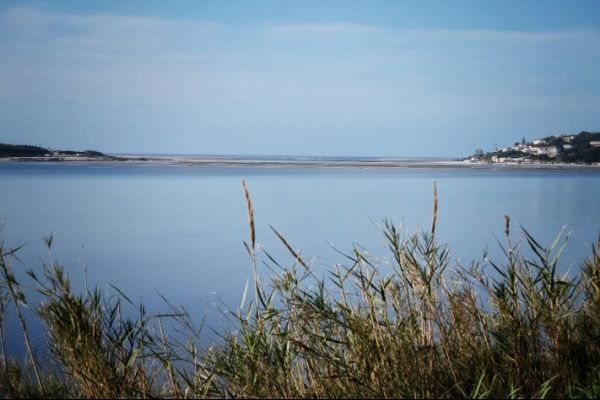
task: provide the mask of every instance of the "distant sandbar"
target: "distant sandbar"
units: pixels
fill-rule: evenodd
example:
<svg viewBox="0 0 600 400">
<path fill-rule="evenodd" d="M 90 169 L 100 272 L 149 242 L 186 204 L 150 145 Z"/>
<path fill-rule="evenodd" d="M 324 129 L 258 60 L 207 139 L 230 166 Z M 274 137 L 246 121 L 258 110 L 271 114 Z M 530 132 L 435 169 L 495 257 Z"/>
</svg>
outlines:
<svg viewBox="0 0 600 400">
<path fill-rule="evenodd" d="M 200 166 L 244 167 L 261 168 L 454 168 L 477 169 L 542 170 L 555 170 L 559 169 L 574 170 L 600 170 L 600 164 L 535 163 L 495 163 L 437 159 L 399 159 L 395 158 L 349 159 L 337 158 L 333 160 L 307 157 L 276 158 L 203 156 L 137 156 L 130 156 L 84 157 L 78 156 L 46 157 L 12 157 L 0 159 L 0 163 L 15 162 L 93 163 L 130 165 L 137 164 Z"/>
</svg>

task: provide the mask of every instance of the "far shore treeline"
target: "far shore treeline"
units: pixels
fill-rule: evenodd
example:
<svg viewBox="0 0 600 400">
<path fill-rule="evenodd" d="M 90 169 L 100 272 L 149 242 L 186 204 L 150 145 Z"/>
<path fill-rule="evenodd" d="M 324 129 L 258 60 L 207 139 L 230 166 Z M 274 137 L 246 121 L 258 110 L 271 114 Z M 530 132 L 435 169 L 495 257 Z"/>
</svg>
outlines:
<svg viewBox="0 0 600 400">
<path fill-rule="evenodd" d="M 38 146 L 24 145 L 19 145 L 0 143 L 0 158 L 17 157 L 41 157 L 64 156 L 102 157 L 106 157 L 106 155 L 100 152 L 93 150 L 76 151 L 66 150 L 52 150 Z"/>
</svg>

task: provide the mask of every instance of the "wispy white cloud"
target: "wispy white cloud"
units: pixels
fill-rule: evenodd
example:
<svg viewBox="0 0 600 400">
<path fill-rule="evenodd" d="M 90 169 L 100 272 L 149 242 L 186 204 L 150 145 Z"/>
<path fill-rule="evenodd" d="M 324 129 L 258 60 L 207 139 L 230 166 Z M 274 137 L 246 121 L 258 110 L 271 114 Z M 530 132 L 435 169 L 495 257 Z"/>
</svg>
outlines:
<svg viewBox="0 0 600 400">
<path fill-rule="evenodd" d="M 381 27 L 371 25 L 351 23 L 338 22 L 336 23 L 307 23 L 289 24 L 273 25 L 269 27 L 272 33 L 277 35 L 310 36 L 350 35 L 357 34 L 362 35 L 383 34 L 391 31 Z"/>
<path fill-rule="evenodd" d="M 396 31 L 398 35 L 426 42 L 462 43 L 466 45 L 479 44 L 497 45 L 500 44 L 517 46 L 548 45 L 572 45 L 581 41 L 593 43 L 597 43 L 600 38 L 600 32 L 588 30 L 550 31 L 526 31 L 471 29 L 414 29 L 405 31 Z"/>
<path fill-rule="evenodd" d="M 185 41 L 186 52 L 191 48 L 187 44 L 207 40 L 222 29 L 222 25 L 213 22 L 199 21 L 169 20 L 156 17 L 140 16 L 125 16 L 106 14 L 67 14 L 44 12 L 34 8 L 25 7 L 8 9 L 0 12 L 0 34 L 3 38 L 3 48 L 13 50 L 35 48 L 39 50 L 47 49 L 53 51 L 68 51 L 117 53 L 127 51 L 142 52 L 147 49 L 166 51 L 172 48 L 176 50 L 182 47 L 177 42 Z"/>
<path fill-rule="evenodd" d="M 85 15 L 50 13 L 31 8 L 16 8 L 0 12 L 0 56 L 4 79 L 10 81 L 12 75 L 31 77 L 37 73 L 43 81 L 51 73 L 67 73 L 84 85 L 97 77 L 99 83 L 116 82 L 131 89 L 131 93 L 159 99 L 169 92 L 188 101 L 190 92 L 218 94 L 217 86 L 222 85 L 221 93 L 228 93 L 232 87 L 248 88 L 257 93 L 274 92 L 283 95 L 285 85 L 291 89 L 290 94 L 309 87 L 323 93 L 328 89 L 331 97 L 348 90 L 336 83 L 354 80 L 353 87 L 367 86 L 378 92 L 377 86 L 402 87 L 409 81 L 422 86 L 464 79 L 460 70 L 480 68 L 480 72 L 467 78 L 478 80 L 489 78 L 489 69 L 505 68 L 499 74 L 505 76 L 515 76 L 520 64 L 526 67 L 552 56 L 568 56 L 575 53 L 584 53 L 589 58 L 599 58 L 600 33 L 579 31 L 559 32 L 529 32 L 470 30 L 396 30 L 352 23 L 313 23 L 277 25 L 259 25 L 240 31 L 235 28 L 205 21 L 170 20 L 147 16 Z M 332 36 L 339 38 L 333 46 L 327 39 Z M 151 96 L 149 87 L 156 87 L 156 96 Z M 355 34 L 367 41 L 354 41 Z M 293 45 L 288 42 L 290 35 L 294 37 Z M 550 48 L 549 52 L 540 51 L 542 47 Z"/>
<path fill-rule="evenodd" d="M 600 43 L 600 32 L 591 30 L 547 31 L 527 31 L 480 29 L 404 29 L 382 27 L 374 25 L 338 22 L 329 22 L 327 23 L 304 23 L 273 25 L 268 25 L 264 27 L 277 36 L 290 37 L 302 37 L 309 40 L 320 38 L 325 39 L 332 36 L 359 36 L 383 39 L 387 42 L 392 41 L 413 41 L 418 44 L 437 43 L 445 43 L 449 44 L 458 43 L 468 45 L 485 43 L 491 45 L 500 44 L 518 46 L 547 45 L 569 45 L 585 43 L 591 45 Z"/>
</svg>

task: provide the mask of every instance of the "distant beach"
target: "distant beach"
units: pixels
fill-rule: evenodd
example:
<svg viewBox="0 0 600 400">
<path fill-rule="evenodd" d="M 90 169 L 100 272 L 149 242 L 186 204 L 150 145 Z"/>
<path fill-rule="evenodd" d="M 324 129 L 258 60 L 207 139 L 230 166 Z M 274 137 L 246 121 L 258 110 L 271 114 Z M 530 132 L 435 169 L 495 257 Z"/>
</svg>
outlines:
<svg viewBox="0 0 600 400">
<path fill-rule="evenodd" d="M 383 157 L 379 158 L 355 157 L 296 157 L 274 156 L 232 156 L 150 155 L 114 155 L 116 156 L 98 157 L 66 156 L 58 157 L 17 157 L 1 158 L 0 163 L 19 162 L 70 163 L 133 164 L 147 164 L 193 166 L 251 167 L 256 168 L 354 168 L 358 169 L 369 168 L 453 168 L 476 169 L 542 170 L 555 170 L 559 169 L 572 170 L 593 170 L 600 169 L 600 164 L 578 164 L 534 162 L 528 163 L 502 163 L 476 162 L 468 160 L 458 160 L 435 158 L 401 158 Z"/>
</svg>

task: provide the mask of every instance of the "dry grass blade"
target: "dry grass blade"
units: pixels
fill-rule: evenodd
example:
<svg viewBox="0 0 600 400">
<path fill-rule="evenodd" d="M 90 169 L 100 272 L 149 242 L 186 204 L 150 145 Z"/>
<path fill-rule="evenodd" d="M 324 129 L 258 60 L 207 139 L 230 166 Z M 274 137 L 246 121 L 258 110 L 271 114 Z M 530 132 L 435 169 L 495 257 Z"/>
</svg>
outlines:
<svg viewBox="0 0 600 400">
<path fill-rule="evenodd" d="M 310 270 L 308 266 L 301 257 L 299 253 L 294 250 L 289 243 L 273 226 L 269 225 L 271 229 L 294 257 L 305 269 Z"/>
</svg>

